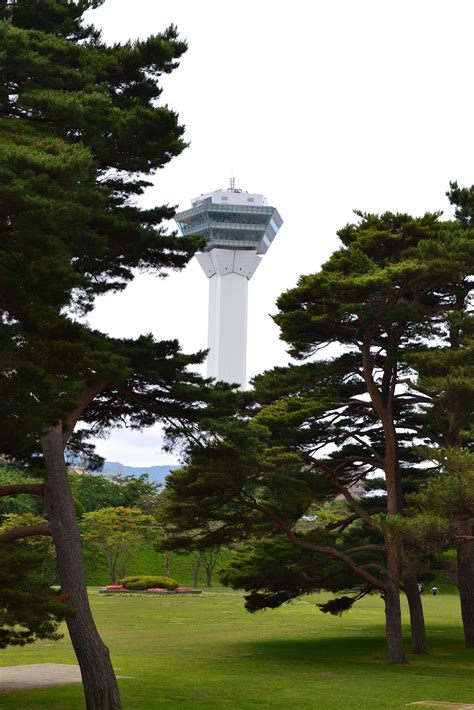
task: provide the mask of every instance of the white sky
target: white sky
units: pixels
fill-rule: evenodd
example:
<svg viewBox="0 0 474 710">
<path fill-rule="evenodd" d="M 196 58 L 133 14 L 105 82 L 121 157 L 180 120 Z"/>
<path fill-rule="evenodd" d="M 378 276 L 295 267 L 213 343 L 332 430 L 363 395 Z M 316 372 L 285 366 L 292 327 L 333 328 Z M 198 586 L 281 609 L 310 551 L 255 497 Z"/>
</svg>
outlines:
<svg viewBox="0 0 474 710">
<path fill-rule="evenodd" d="M 389 210 L 419 214 L 440 209 L 452 215 L 445 193 L 450 179 L 466 186 L 474 183 L 473 103 L 474 45 L 472 38 L 474 6 L 471 0 L 272 0 L 226 3 L 215 0 L 110 0 L 89 15 L 109 43 L 147 37 L 174 23 L 190 46 L 178 69 L 163 80 L 163 101 L 179 113 L 191 146 L 159 173 L 144 202 L 149 205 L 168 203 L 187 209 L 193 196 L 227 186 L 232 172 L 237 187 L 265 194 L 270 205 L 276 206 L 285 222 L 249 286 L 248 376 L 289 360 L 271 317 L 279 293 L 295 285 L 299 274 L 315 272 L 337 246 L 336 230 L 352 219 L 352 208 L 375 212 Z M 159 339 L 178 337 L 187 353 L 206 347 L 208 282 L 194 259 L 185 270 L 162 281 L 148 275 L 139 276 L 125 293 L 101 297 L 89 319 L 91 325 L 115 336 L 134 336 L 151 331 Z M 176 462 L 174 457 L 160 453 L 160 431 L 155 428 L 142 434 L 120 430 L 98 445 L 98 452 L 110 459 L 137 466 Z"/>
</svg>

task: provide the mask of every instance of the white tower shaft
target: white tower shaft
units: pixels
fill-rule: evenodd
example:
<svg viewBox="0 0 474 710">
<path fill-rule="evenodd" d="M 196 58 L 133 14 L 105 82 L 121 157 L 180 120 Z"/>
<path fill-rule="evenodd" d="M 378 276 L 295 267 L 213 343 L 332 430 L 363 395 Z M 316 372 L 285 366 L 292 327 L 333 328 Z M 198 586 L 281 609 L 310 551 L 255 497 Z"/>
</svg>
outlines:
<svg viewBox="0 0 474 710">
<path fill-rule="evenodd" d="M 235 182 L 232 178 L 229 190 L 219 190 L 200 195 L 191 201 L 192 207 L 176 214 L 176 221 L 184 237 L 198 236 L 204 239 L 204 251 L 196 256 L 210 282 L 209 286 L 208 363 L 208 376 L 217 380 L 239 385 L 243 390 L 246 386 L 246 354 L 247 336 L 248 282 L 252 277 L 261 259 L 271 245 L 283 221 L 276 208 L 269 205 L 261 193 L 251 193 L 235 188 Z"/>
<path fill-rule="evenodd" d="M 209 353 L 207 363 L 207 374 L 214 379 L 238 384 L 243 389 L 246 385 L 247 322 L 248 316 L 248 283 L 261 260 L 256 251 L 213 248 L 210 251 L 195 255 L 209 280 L 209 304 L 208 341 Z"/>
</svg>

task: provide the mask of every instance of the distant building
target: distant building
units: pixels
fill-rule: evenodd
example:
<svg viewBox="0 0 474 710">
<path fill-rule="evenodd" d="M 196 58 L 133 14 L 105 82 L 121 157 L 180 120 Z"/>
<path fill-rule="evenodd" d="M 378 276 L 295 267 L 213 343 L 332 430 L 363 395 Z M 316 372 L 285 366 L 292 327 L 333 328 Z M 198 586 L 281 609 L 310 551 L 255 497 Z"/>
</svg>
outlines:
<svg viewBox="0 0 474 710">
<path fill-rule="evenodd" d="M 349 493 L 355 498 L 360 499 L 366 497 L 367 493 L 365 485 L 363 481 L 357 481 L 349 486 L 348 489 Z M 336 500 L 344 499 L 344 496 L 341 494 L 336 497 Z"/>
<path fill-rule="evenodd" d="M 363 498 L 365 497 L 367 493 L 365 485 L 363 481 L 359 481 L 349 486 L 349 491 L 353 497 L 358 498 Z"/>
<path fill-rule="evenodd" d="M 86 475 L 90 472 L 84 467 L 72 464 L 73 465 L 67 465 L 67 471 L 78 475 Z"/>
</svg>

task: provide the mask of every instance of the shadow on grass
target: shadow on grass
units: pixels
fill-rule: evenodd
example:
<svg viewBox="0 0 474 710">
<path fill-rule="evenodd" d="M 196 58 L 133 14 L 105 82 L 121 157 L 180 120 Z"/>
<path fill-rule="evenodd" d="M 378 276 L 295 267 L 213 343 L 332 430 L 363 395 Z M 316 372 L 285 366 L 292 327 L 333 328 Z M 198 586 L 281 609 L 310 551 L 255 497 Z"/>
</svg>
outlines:
<svg viewBox="0 0 474 710">
<path fill-rule="evenodd" d="M 320 638 L 282 639 L 254 641 L 241 644 L 240 648 L 245 648 L 247 652 L 270 657 L 277 661 L 283 660 L 294 665 L 312 666 L 316 663 L 327 665 L 335 662 L 339 664 L 343 661 L 356 661 L 369 658 L 384 659 L 386 654 L 385 638 L 381 637 L 366 638 L 362 637 L 341 637 L 337 638 Z"/>
<path fill-rule="evenodd" d="M 242 656 L 253 656 L 265 658 L 266 662 L 284 663 L 295 668 L 328 670 L 342 664 L 359 665 L 366 668 L 368 664 L 378 667 L 399 669 L 400 666 L 388 664 L 386 642 L 383 636 L 362 637 L 347 636 L 335 638 L 318 638 L 282 639 L 255 641 L 237 644 Z M 410 638 L 405 638 L 405 649 L 409 666 L 417 667 L 424 666 L 436 666 L 447 663 L 453 666 L 462 664 L 463 668 L 470 667 L 474 668 L 474 651 L 464 649 L 458 636 L 429 639 L 429 654 L 415 657 L 411 652 Z"/>
</svg>

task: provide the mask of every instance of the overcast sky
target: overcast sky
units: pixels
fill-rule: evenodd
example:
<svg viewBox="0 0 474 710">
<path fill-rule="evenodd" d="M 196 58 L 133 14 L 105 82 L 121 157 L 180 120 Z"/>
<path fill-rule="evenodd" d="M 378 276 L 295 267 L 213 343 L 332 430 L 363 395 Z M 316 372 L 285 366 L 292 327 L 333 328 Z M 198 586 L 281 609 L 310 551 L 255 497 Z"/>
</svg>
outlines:
<svg viewBox="0 0 474 710">
<path fill-rule="evenodd" d="M 159 172 L 144 201 L 148 205 L 168 203 L 187 209 L 193 196 L 227 186 L 232 173 L 238 187 L 265 195 L 285 222 L 249 286 L 248 377 L 289 360 L 270 315 L 275 312 L 275 300 L 281 292 L 295 285 L 300 274 L 315 272 L 337 246 L 336 230 L 353 219 L 352 210 L 422 213 L 441 210 L 449 217 L 452 213 L 445 195 L 450 179 L 466 185 L 474 184 L 473 102 L 474 44 L 472 40 L 474 5 L 471 0 L 318 0 L 218 2 L 214 0 L 107 0 L 103 6 L 89 14 L 109 44 L 145 37 L 175 23 L 190 46 L 178 69 L 163 79 L 163 101 L 179 113 L 190 147 Z M 187 352 L 207 347 L 208 281 L 194 259 L 185 270 L 162 281 L 149 275 L 141 275 L 124 293 L 102 297 L 88 322 L 113 336 L 134 336 L 151 331 L 158 339 L 178 337 Z M 140 466 L 174 462 L 174 457 L 161 453 L 159 429 L 140 434 L 121 430 L 98 444 L 98 452 L 110 460 Z"/>
</svg>

